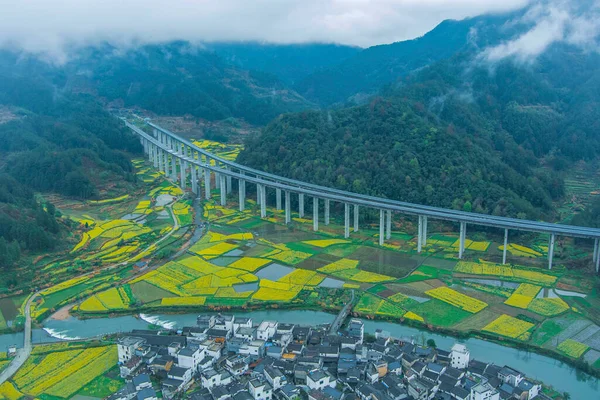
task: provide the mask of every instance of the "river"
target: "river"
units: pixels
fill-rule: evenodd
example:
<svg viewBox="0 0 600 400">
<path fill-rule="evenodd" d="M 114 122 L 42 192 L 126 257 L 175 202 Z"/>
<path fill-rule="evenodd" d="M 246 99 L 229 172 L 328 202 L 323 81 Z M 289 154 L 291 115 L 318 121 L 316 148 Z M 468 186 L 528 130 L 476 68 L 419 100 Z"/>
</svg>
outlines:
<svg viewBox="0 0 600 400">
<path fill-rule="evenodd" d="M 519 370 L 528 376 L 552 386 L 560 392 L 569 392 L 573 399 L 590 399 L 599 398 L 598 392 L 600 388 L 599 380 L 584 373 L 560 361 L 544 356 L 503 346 L 482 340 L 472 338 L 460 341 L 467 345 L 473 359 L 503 365 L 508 365 Z M 169 328 L 178 328 L 195 324 L 197 314 L 151 314 L 139 318 L 128 316 L 82 320 L 72 317 L 62 320 L 49 319 L 44 322 L 44 329 L 33 329 L 33 343 L 57 341 L 63 339 L 90 338 L 110 333 L 125 332 L 135 329 L 147 329 L 150 323 Z M 233 314 L 253 317 L 254 322 L 269 320 L 307 325 L 314 325 L 333 322 L 334 315 L 317 311 L 295 310 L 269 310 Z M 392 336 L 402 338 L 413 338 L 417 343 L 423 339 L 433 339 L 440 348 L 449 349 L 456 340 L 455 338 L 432 333 L 403 325 L 378 321 L 365 320 L 365 331 L 371 333 L 378 329 L 388 331 Z M 4 351 L 7 346 L 15 344 L 22 347 L 23 335 L 19 334 L 0 335 L 0 351 Z"/>
</svg>

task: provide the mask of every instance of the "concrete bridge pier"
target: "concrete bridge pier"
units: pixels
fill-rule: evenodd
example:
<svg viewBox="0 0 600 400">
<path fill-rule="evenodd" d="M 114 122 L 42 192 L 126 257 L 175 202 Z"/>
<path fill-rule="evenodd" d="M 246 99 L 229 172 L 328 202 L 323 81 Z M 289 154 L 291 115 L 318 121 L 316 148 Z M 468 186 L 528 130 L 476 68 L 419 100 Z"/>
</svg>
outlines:
<svg viewBox="0 0 600 400">
<path fill-rule="evenodd" d="M 163 152 L 162 148 L 159 148 L 158 151 L 158 167 L 160 172 L 164 172 L 163 156 Z"/>
<path fill-rule="evenodd" d="M 463 254 L 465 249 L 466 227 L 466 222 L 460 222 L 460 227 L 459 248 L 459 254 L 458 258 L 461 259 L 463 258 Z"/>
<path fill-rule="evenodd" d="M 385 233 L 384 229 L 385 219 L 384 213 L 385 213 L 383 209 L 380 209 L 380 214 L 379 233 L 379 244 L 381 247 L 384 243 L 384 237 Z"/>
<path fill-rule="evenodd" d="M 290 193 L 289 191 L 285 191 L 285 223 L 288 224 L 291 222 L 290 197 Z"/>
<path fill-rule="evenodd" d="M 422 245 L 425 246 L 426 246 L 427 242 L 427 238 L 428 222 L 428 218 L 427 216 L 423 216 L 423 220 L 422 235 Z"/>
<path fill-rule="evenodd" d="M 204 167 L 203 172 L 205 184 L 205 197 L 208 201 L 211 197 L 211 181 L 210 170 L 209 170 L 205 168 Z"/>
<path fill-rule="evenodd" d="M 149 143 L 149 149 L 148 154 L 147 152 L 149 162 L 153 162 L 153 151 L 154 145 L 151 143 Z"/>
<path fill-rule="evenodd" d="M 418 230 L 417 245 L 417 249 L 418 253 L 421 253 L 422 249 L 422 242 L 423 222 L 423 216 L 419 215 L 418 218 Z"/>
<path fill-rule="evenodd" d="M 344 236 L 345 238 L 349 238 L 350 234 L 350 206 L 347 202 L 344 205 L 344 213 L 345 219 L 344 217 L 345 222 L 344 227 Z"/>
<path fill-rule="evenodd" d="M 245 181 L 240 179 L 238 182 L 239 205 L 239 211 L 242 212 L 245 210 L 245 186 L 246 182 Z"/>
<path fill-rule="evenodd" d="M 176 158 L 174 152 L 173 154 L 172 152 L 171 157 L 172 174 L 171 177 L 173 181 L 176 181 L 177 179 L 177 163 Z"/>
<path fill-rule="evenodd" d="M 502 263 L 503 265 L 506 264 L 507 251 L 508 243 L 508 230 L 506 227 L 504 237 L 503 255 L 503 259 Z"/>
<path fill-rule="evenodd" d="M 550 236 L 548 250 L 548 267 L 550 271 L 552 268 L 553 257 L 555 240 L 555 235 L 553 232 Z"/>
<path fill-rule="evenodd" d="M 319 199 L 315 196 L 313 199 L 313 231 L 318 231 L 319 208 Z"/>
<path fill-rule="evenodd" d="M 220 203 L 222 207 L 226 206 L 226 198 L 227 194 L 226 181 L 226 177 L 220 173 L 219 177 L 220 189 Z"/>
<path fill-rule="evenodd" d="M 260 207 L 261 205 L 261 218 L 266 218 L 266 188 L 264 185 L 260 185 L 259 184 L 258 189 L 260 193 L 261 202 Z"/>
<path fill-rule="evenodd" d="M 391 210 L 387 210 L 386 215 L 386 240 L 392 239 L 391 238 Z"/>
<path fill-rule="evenodd" d="M 598 250 L 599 240 L 597 237 L 594 241 L 593 250 L 593 254 L 592 261 L 595 263 L 598 257 Z"/>
<path fill-rule="evenodd" d="M 232 192 L 232 177 L 230 176 L 226 176 L 226 193 L 229 194 Z M 229 167 L 225 167 L 226 170 L 229 170 Z"/>
<path fill-rule="evenodd" d="M 299 218 L 303 218 L 304 216 L 304 195 L 305 194 L 301 193 L 299 195 Z"/>
<path fill-rule="evenodd" d="M 281 189 L 277 188 L 276 189 L 276 208 L 278 211 L 282 209 L 282 196 Z"/>
<path fill-rule="evenodd" d="M 191 182 L 192 192 L 197 195 L 198 193 L 198 183 L 197 176 L 196 165 L 194 164 L 190 164 L 191 176 Z"/>
<path fill-rule="evenodd" d="M 330 201 L 329 199 L 325 199 L 324 202 L 325 203 L 324 210 L 324 221 L 326 226 L 328 226 L 330 221 Z"/>
<path fill-rule="evenodd" d="M 182 159 L 180 157 L 179 161 L 180 169 L 180 185 L 183 191 L 186 187 L 186 177 L 187 179 L 186 172 L 186 162 Z"/>
<path fill-rule="evenodd" d="M 358 232 L 359 228 L 359 206 L 355 204 L 353 208 L 353 214 L 354 219 L 353 224 L 354 222 L 353 230 L 354 232 Z"/>
</svg>

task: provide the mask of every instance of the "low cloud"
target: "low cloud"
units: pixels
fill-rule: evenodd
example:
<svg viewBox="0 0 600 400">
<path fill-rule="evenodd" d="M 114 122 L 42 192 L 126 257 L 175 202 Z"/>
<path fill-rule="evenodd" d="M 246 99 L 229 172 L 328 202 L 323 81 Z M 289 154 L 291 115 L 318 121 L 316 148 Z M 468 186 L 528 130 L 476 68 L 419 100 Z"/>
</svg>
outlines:
<svg viewBox="0 0 600 400">
<path fill-rule="evenodd" d="M 367 46 L 409 39 L 422 35 L 444 19 L 460 19 L 485 13 L 513 10 L 525 6 L 529 0 L 383 0 L 124 0 L 0 0 L 0 47 L 18 49 L 63 60 L 71 49 L 106 42 L 122 47 L 181 40 L 196 42 L 209 41 L 259 41 L 275 43 L 331 42 L 361 46 Z M 589 35 L 586 27 L 577 34 L 583 37 Z"/>
<path fill-rule="evenodd" d="M 532 5 L 522 18 L 510 22 L 510 26 L 524 26 L 528 28 L 524 32 L 513 39 L 494 47 L 489 48 L 482 52 L 481 58 L 492 63 L 508 58 L 524 63 L 532 62 L 550 46 L 555 43 L 564 43 L 574 45 L 585 49 L 598 51 L 600 49 L 598 41 L 600 37 L 600 0 L 585 0 L 579 1 L 557 0 L 544 0 Z"/>
</svg>

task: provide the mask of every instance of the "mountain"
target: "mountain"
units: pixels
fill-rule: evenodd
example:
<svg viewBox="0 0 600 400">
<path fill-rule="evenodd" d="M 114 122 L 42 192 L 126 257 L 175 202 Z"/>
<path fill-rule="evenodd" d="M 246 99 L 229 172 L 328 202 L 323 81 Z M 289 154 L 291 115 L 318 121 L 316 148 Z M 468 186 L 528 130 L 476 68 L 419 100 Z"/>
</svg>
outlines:
<svg viewBox="0 0 600 400">
<path fill-rule="evenodd" d="M 52 82 L 41 77 L 50 71 L 46 70 L 36 78 L 28 79 L 20 73 L 15 74 L 5 68 L 0 71 L 0 155 L 0 268 L 11 269 L 24 253 L 48 251 L 59 245 L 69 228 L 69 220 L 61 219 L 51 203 L 38 201 L 35 192 L 55 193 L 84 200 L 98 196 L 100 190 L 117 182 L 133 184 L 136 178 L 130 159 L 131 155 L 141 153 L 139 141 L 128 131 L 118 119 L 108 114 L 96 100 L 86 95 L 73 95 L 57 94 Z"/>
<path fill-rule="evenodd" d="M 283 45 L 266 43 L 247 42 L 243 43 L 212 43 L 206 44 L 206 48 L 225 60 L 239 68 L 249 70 L 260 71 L 274 75 L 284 83 L 290 87 L 315 72 L 338 64 L 361 51 L 358 47 L 330 44 L 324 44 L 316 43 Z"/>
<path fill-rule="evenodd" d="M 516 12 L 511 14 L 487 15 L 461 20 L 445 20 L 423 36 L 415 39 L 390 44 L 373 46 L 363 50 L 337 65 L 317 71 L 297 83 L 294 87 L 303 97 L 322 105 L 328 105 L 349 101 L 355 96 L 362 98 L 376 93 L 381 86 L 401 81 L 410 73 L 438 61 L 449 58 L 467 46 L 475 46 L 484 47 L 497 43 L 502 39 L 523 31 L 523 26 L 507 26 L 506 22 L 523 13 Z"/>
<path fill-rule="evenodd" d="M 500 215 L 556 220 L 556 204 L 565 194 L 564 171 L 580 160 L 595 160 L 600 153 L 600 54 L 566 43 L 553 43 L 537 58 L 525 63 L 509 58 L 490 63 L 483 56 L 488 47 L 480 43 L 499 43 L 513 38 L 527 28 L 514 24 L 510 32 L 503 28 L 508 20 L 495 17 L 498 22 L 477 30 L 478 42 L 465 45 L 453 55 L 407 74 L 400 80 L 385 86 L 367 104 L 320 112 L 305 112 L 279 117 L 265 128 L 262 134 L 249 141 L 238 160 L 253 167 L 295 178 L 354 191 L 419 203 Z M 474 19 L 454 23 L 454 31 L 468 32 L 473 25 Z M 373 76 L 381 70 L 375 67 Z"/>
</svg>

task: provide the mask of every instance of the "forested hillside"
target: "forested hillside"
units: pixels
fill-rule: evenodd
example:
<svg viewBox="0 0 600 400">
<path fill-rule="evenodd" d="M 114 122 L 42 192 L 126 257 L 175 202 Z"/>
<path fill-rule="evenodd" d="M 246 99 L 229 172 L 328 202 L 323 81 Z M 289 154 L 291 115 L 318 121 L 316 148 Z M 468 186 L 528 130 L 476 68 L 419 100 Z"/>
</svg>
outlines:
<svg viewBox="0 0 600 400">
<path fill-rule="evenodd" d="M 143 108 L 161 115 L 189 115 L 208 120 L 218 120 L 231 117 L 242 118 L 253 124 L 264 124 L 281 113 L 301 110 L 311 107 L 310 103 L 282 83 L 273 75 L 261 71 L 240 69 L 218 57 L 214 52 L 186 43 L 173 43 L 166 45 L 150 45 L 124 52 L 118 52 L 110 48 L 91 48 L 65 66 L 62 71 L 69 77 L 65 87 L 71 91 L 86 91 L 97 95 L 118 106 Z"/>
<path fill-rule="evenodd" d="M 565 193 L 561 170 L 576 160 L 596 158 L 600 149 L 599 127 L 600 55 L 557 44 L 550 49 L 532 66 L 524 68 L 508 60 L 495 65 L 492 71 L 487 64 L 477 64 L 477 53 L 472 51 L 460 53 L 411 75 L 401 84 L 387 87 L 366 105 L 327 112 L 308 112 L 281 117 L 265 128 L 263 134 L 250 141 L 238 160 L 254 167 L 300 179 L 350 190 L 414 202 L 499 215 L 553 219 L 554 202 Z"/>
<path fill-rule="evenodd" d="M 311 43 L 286 45 L 264 43 L 244 42 L 242 43 L 213 43 L 207 44 L 207 49 L 214 52 L 223 59 L 240 68 L 249 70 L 260 71 L 272 74 L 288 85 L 293 85 L 313 73 L 339 64 L 363 50 L 357 47 L 329 44 Z"/>
<path fill-rule="evenodd" d="M 51 83 L 42 79 L 30 81 L 6 68 L 1 70 L 0 81 L 0 162 L 0 268 L 11 268 L 23 252 L 49 250 L 56 246 L 66 227 L 57 221 L 55 208 L 51 203 L 40 204 L 34 196 L 34 192 L 50 192 L 81 199 L 93 198 L 98 195 L 98 186 L 119 180 L 135 181 L 135 175 L 127 153 L 134 154 L 141 152 L 140 143 L 123 125 L 118 119 L 108 114 L 96 100 L 88 96 L 57 96 Z"/>
</svg>

